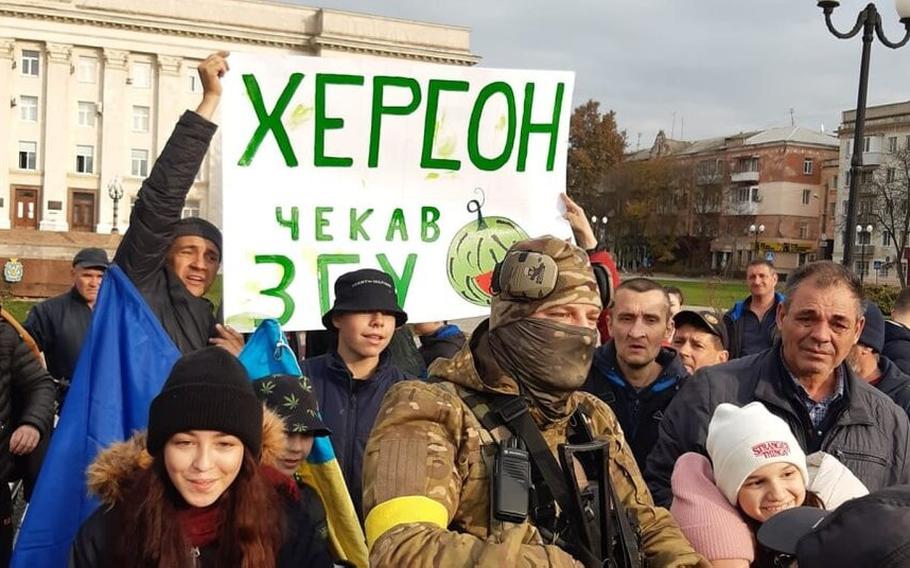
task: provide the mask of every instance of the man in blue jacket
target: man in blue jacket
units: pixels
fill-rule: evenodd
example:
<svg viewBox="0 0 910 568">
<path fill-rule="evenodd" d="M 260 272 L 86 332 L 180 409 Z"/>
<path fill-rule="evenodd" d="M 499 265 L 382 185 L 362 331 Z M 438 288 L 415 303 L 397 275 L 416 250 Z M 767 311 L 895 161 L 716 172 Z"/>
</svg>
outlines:
<svg viewBox="0 0 910 568">
<path fill-rule="evenodd" d="M 396 382 L 410 378 L 391 363 L 387 348 L 396 329 L 407 322 L 407 314 L 399 307 L 393 282 L 385 272 L 372 269 L 362 269 L 341 275 L 334 284 L 335 301 L 332 309 L 325 314 L 322 321 L 326 328 L 337 333 L 337 346 L 326 354 L 302 361 L 302 372 L 313 382 L 323 420 L 332 433 L 332 440 L 336 455 L 357 513 L 362 518 L 362 466 L 365 447 L 386 391 Z"/>
<path fill-rule="evenodd" d="M 636 278 L 623 282 L 617 289 L 609 320 L 609 328 L 612 339 L 596 350 L 588 380 L 583 388 L 608 404 L 615 414 L 635 457 L 640 469 L 644 469 L 646 458 L 656 442 L 663 413 L 684 380 L 688 375 L 676 351 L 661 346 L 671 334 L 670 303 L 667 291 L 657 282 L 644 278 Z"/>
<path fill-rule="evenodd" d="M 724 316 L 724 322 L 727 328 L 729 341 L 728 350 L 730 360 L 761 352 L 771 347 L 777 332 L 776 321 L 777 306 L 783 301 L 783 296 L 775 291 L 778 280 L 777 274 L 772 264 L 764 259 L 757 259 L 750 262 L 747 267 L 747 281 L 750 291 L 750 297 L 737 303 Z"/>
</svg>

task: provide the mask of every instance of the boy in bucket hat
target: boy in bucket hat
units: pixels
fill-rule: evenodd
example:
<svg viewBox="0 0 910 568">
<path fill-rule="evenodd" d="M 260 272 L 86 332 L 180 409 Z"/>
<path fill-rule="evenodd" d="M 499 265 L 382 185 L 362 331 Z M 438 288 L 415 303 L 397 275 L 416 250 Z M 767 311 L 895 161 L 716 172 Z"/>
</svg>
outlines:
<svg viewBox="0 0 910 568">
<path fill-rule="evenodd" d="M 335 300 L 333 307 L 322 317 L 326 329 L 337 332 L 337 346 L 324 355 L 302 360 L 302 372 L 312 383 L 325 424 L 333 433 L 332 440 L 336 455 L 357 512 L 362 520 L 362 465 L 365 447 L 386 391 L 395 383 L 408 378 L 402 371 L 392 364 L 387 348 L 396 329 L 407 322 L 407 315 L 399 306 L 393 281 L 385 272 L 373 269 L 361 269 L 341 275 L 334 284 Z"/>
</svg>

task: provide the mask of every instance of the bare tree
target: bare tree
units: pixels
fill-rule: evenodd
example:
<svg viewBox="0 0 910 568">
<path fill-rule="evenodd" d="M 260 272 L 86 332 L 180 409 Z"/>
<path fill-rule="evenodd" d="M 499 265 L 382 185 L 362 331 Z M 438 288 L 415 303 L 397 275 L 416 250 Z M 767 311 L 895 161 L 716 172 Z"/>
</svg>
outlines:
<svg viewBox="0 0 910 568">
<path fill-rule="evenodd" d="M 887 231 L 889 242 L 894 248 L 895 253 L 894 262 L 897 267 L 898 276 L 901 288 L 907 287 L 906 275 L 902 267 L 903 252 L 908 244 L 908 232 L 910 232 L 910 148 L 904 148 L 889 155 L 885 163 L 876 170 L 867 181 L 863 189 L 871 203 L 866 207 L 861 207 L 861 216 Z M 864 209 L 866 214 L 862 215 Z"/>
</svg>

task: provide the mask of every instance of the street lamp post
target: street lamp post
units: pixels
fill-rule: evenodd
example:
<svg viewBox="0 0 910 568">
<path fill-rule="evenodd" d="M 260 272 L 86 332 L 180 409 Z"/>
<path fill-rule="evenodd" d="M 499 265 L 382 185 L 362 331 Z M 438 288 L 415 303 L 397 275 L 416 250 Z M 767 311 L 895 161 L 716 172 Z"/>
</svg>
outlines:
<svg viewBox="0 0 910 568">
<path fill-rule="evenodd" d="M 759 248 L 758 241 L 759 235 L 765 231 L 765 226 L 762 224 L 757 225 L 753 224 L 749 226 L 749 233 L 754 235 L 754 252 L 755 256 L 753 258 L 758 258 L 759 252 Z"/>
<path fill-rule="evenodd" d="M 113 214 L 111 232 L 113 234 L 120 233 L 117 225 L 118 219 L 118 208 L 119 200 L 123 197 L 124 193 L 122 186 L 120 182 L 119 176 L 115 176 L 109 183 L 107 187 L 109 196 L 113 203 Z"/>
<path fill-rule="evenodd" d="M 831 20 L 832 13 L 841 3 L 836 0 L 818 0 L 817 4 L 824 12 L 827 27 L 838 39 L 850 39 L 863 30 L 863 43 L 853 142 L 853 153 L 851 161 L 850 178 L 845 227 L 843 264 L 848 267 L 853 266 L 857 203 L 857 196 L 863 161 L 862 156 L 864 136 L 864 128 L 871 47 L 875 34 L 883 44 L 892 49 L 900 48 L 910 40 L 910 0 L 895 0 L 895 6 L 901 22 L 905 28 L 905 37 L 897 43 L 892 42 L 886 37 L 882 28 L 881 18 L 874 4 L 870 3 L 860 12 L 853 28 L 847 33 L 838 32 Z"/>
<path fill-rule="evenodd" d="M 592 215 L 591 218 L 592 223 L 599 246 L 605 246 L 606 232 L 608 217 L 605 215 L 601 217 L 597 217 L 596 215 Z"/>
<path fill-rule="evenodd" d="M 864 276 L 867 271 L 865 253 L 866 241 L 871 240 L 871 236 L 874 228 L 871 224 L 864 226 L 860 225 L 855 225 L 856 232 L 861 235 L 868 234 L 868 238 L 861 237 L 861 253 L 860 274 L 861 286 L 864 282 Z"/>
</svg>

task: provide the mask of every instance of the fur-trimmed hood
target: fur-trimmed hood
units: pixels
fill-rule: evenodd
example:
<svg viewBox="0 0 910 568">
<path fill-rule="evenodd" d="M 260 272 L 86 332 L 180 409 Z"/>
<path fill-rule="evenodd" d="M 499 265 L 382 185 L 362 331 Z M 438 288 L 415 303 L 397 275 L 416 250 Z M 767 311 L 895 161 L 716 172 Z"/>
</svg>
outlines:
<svg viewBox="0 0 910 568">
<path fill-rule="evenodd" d="M 113 444 L 100 452 L 86 471 L 88 490 L 108 506 L 112 506 L 121 499 L 123 492 L 138 471 L 150 467 L 152 463 L 152 457 L 146 449 L 146 433 L 142 431 L 135 434 L 128 440 Z M 284 423 L 280 417 L 266 407 L 263 414 L 261 464 L 274 466 L 285 448 Z"/>
</svg>

